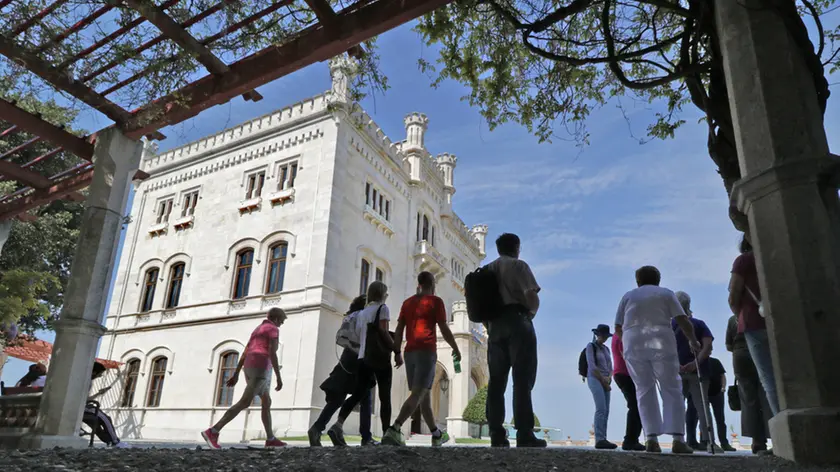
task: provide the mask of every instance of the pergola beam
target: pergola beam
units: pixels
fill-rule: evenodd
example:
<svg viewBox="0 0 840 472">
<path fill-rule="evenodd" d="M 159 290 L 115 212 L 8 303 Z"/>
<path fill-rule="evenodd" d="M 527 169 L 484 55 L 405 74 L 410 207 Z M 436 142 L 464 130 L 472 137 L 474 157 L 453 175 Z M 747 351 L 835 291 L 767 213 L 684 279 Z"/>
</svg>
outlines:
<svg viewBox="0 0 840 472">
<path fill-rule="evenodd" d="M 19 182 L 30 186 L 34 188 L 41 189 L 50 187 L 52 183 L 48 178 L 30 170 L 21 167 L 14 163 L 4 160 L 0 160 L 0 175 L 6 176 Z"/>
<path fill-rule="evenodd" d="M 188 53 L 194 54 L 199 62 L 212 74 L 220 76 L 229 72 L 230 68 L 183 27 L 168 15 L 159 7 L 146 0 L 123 0 L 127 5 L 136 10 L 167 37 Z M 259 94 L 253 94 L 249 91 L 243 95 L 244 99 L 257 101 L 262 98 Z"/>
<path fill-rule="evenodd" d="M 0 35 L 0 53 L 24 67 L 58 89 L 69 94 L 101 112 L 118 124 L 124 123 L 131 117 L 130 113 L 99 94 L 81 82 L 60 71 L 34 54 L 25 50 L 9 39 Z"/>
<path fill-rule="evenodd" d="M 72 134 L 65 130 L 49 123 L 41 118 L 29 113 L 10 102 L 0 99 L 0 118 L 30 133 L 38 136 L 86 160 L 91 160 L 93 155 L 93 145 L 81 138 Z"/>
<path fill-rule="evenodd" d="M 362 42 L 451 2 L 452 0 L 381 0 L 346 13 L 340 13 L 333 28 L 327 29 L 323 24 L 305 29 L 293 39 L 279 46 L 272 46 L 230 65 L 230 72 L 220 76 L 207 76 L 169 95 L 138 109 L 123 127 L 126 136 L 136 139 L 154 130 L 184 121 L 213 106 L 227 102 L 233 98 L 309 65 L 329 59 L 357 45 Z"/>
<path fill-rule="evenodd" d="M 93 169 L 89 169 L 69 178 L 64 179 L 48 188 L 34 191 L 31 194 L 8 201 L 0 201 L 0 218 L 4 219 L 8 219 L 16 217 L 30 210 L 46 204 L 55 200 L 61 199 L 88 186 L 92 180 L 93 176 Z"/>
</svg>

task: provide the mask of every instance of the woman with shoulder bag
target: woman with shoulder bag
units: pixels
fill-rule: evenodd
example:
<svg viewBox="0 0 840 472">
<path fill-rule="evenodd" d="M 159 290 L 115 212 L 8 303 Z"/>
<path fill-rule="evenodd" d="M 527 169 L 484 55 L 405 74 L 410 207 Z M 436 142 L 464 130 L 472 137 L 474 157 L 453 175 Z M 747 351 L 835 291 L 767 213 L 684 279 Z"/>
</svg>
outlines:
<svg viewBox="0 0 840 472">
<path fill-rule="evenodd" d="M 391 352 L 395 353 L 395 364 L 398 368 L 403 363 L 399 348 L 395 343 L 388 329 L 390 318 L 390 312 L 385 302 L 388 295 L 387 287 L 383 282 L 375 281 L 368 286 L 366 307 L 357 314 L 356 328 L 359 341 L 358 366 L 356 373 L 356 387 L 351 396 L 344 401 L 335 424 L 328 431 L 328 435 L 335 446 L 347 446 L 343 433 L 343 425 L 358 403 L 367 398 L 379 378 L 380 381 L 379 396 L 382 403 L 382 418 L 385 422 L 386 412 L 390 423 L 390 374 Z"/>
</svg>

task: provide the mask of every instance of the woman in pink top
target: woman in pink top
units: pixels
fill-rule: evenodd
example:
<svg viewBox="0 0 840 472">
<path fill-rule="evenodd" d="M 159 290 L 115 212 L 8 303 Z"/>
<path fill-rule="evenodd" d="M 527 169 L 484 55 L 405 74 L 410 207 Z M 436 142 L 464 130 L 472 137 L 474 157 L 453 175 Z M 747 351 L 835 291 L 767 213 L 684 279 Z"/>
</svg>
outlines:
<svg viewBox="0 0 840 472">
<path fill-rule="evenodd" d="M 238 415 L 242 411 L 249 407 L 257 395 L 261 398 L 262 421 L 267 435 L 265 444 L 265 448 L 282 447 L 287 445 L 275 437 L 273 432 L 270 409 L 271 405 L 270 384 L 272 367 L 277 379 L 276 391 L 282 390 L 282 383 L 277 355 L 279 344 L 279 328 L 286 320 L 286 313 L 281 308 L 273 308 L 267 312 L 267 318 L 253 331 L 233 375 L 226 384 L 232 387 L 236 385 L 240 372 L 244 369 L 246 381 L 246 386 L 241 397 L 223 416 L 216 424 L 200 434 L 211 448 L 220 449 L 218 441 L 221 429 Z"/>
<path fill-rule="evenodd" d="M 626 428 L 624 440 L 622 444 L 622 449 L 630 451 L 645 451 L 645 446 L 640 443 L 639 438 L 642 431 L 642 425 L 638 409 L 635 385 L 630 376 L 623 355 L 623 345 L 621 337 L 617 336 L 612 336 L 612 350 L 614 373 L 613 377 L 616 384 L 620 389 L 626 400 L 628 409 L 626 421 Z"/>
</svg>

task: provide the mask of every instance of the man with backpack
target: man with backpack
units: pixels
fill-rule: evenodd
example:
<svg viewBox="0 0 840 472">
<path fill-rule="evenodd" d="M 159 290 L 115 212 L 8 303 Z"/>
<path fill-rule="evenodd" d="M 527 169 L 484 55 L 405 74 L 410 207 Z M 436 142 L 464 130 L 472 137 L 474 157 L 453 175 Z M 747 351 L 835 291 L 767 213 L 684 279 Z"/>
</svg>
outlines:
<svg viewBox="0 0 840 472">
<path fill-rule="evenodd" d="M 499 257 L 488 265 L 468 275 L 465 284 L 468 314 L 471 321 L 484 323 L 488 331 L 488 356 L 489 378 L 486 411 L 491 438 L 491 445 L 495 447 L 509 447 L 506 430 L 503 425 L 505 417 L 505 392 L 511 369 L 513 378 L 514 417 L 518 419 L 516 423 L 517 435 L 517 447 L 546 447 L 547 442 L 534 436 L 534 416 L 531 396 L 537 374 L 537 339 L 532 321 L 539 308 L 539 287 L 528 264 L 520 259 L 520 239 L 516 234 L 504 233 L 495 241 Z"/>
</svg>

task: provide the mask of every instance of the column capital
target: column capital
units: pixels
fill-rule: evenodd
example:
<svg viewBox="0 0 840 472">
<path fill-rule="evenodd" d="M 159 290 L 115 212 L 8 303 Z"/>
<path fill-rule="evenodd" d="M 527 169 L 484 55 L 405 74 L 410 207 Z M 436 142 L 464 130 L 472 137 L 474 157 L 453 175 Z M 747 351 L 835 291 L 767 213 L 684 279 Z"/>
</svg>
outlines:
<svg viewBox="0 0 840 472">
<path fill-rule="evenodd" d="M 805 159 L 794 159 L 780 162 L 764 170 L 741 179 L 734 184 L 732 191 L 732 201 L 741 212 L 747 213 L 752 203 L 762 198 L 785 188 L 808 184 L 829 185 L 836 187 L 840 184 L 840 156 L 830 154 L 826 157 L 821 157 Z"/>
<path fill-rule="evenodd" d="M 74 318 L 63 318 L 57 321 L 55 324 L 56 331 L 60 331 L 77 335 L 100 338 L 107 331 L 106 327 L 97 322 L 85 319 L 72 317 Z"/>
</svg>

